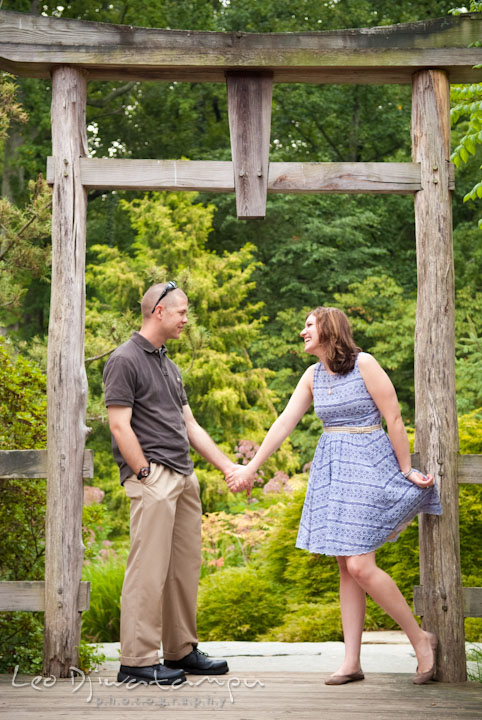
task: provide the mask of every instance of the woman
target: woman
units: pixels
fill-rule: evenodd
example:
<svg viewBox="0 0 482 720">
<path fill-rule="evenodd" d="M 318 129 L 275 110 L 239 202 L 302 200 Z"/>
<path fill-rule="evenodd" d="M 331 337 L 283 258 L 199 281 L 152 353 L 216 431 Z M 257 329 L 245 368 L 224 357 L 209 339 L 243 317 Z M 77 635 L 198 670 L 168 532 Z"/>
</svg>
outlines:
<svg viewBox="0 0 482 720">
<path fill-rule="evenodd" d="M 390 380 L 373 356 L 363 352 L 355 345 L 347 317 L 339 309 L 318 307 L 308 315 L 301 334 L 306 352 L 316 356 L 319 362 L 309 367 L 300 380 L 286 408 L 273 424 L 254 458 L 228 475 L 228 485 L 233 491 L 251 487 L 254 475 L 266 459 L 276 451 L 314 401 L 315 412 L 323 421 L 323 432 L 314 455 L 296 546 L 317 553 L 336 556 L 340 571 L 340 602 L 345 644 L 345 660 L 325 684 L 336 685 L 364 679 L 360 664 L 361 639 L 366 607 L 366 593 L 401 626 L 414 647 L 418 662 L 414 684 L 424 684 L 434 677 L 437 637 L 420 628 L 403 596 L 392 579 L 376 565 L 375 551 L 388 540 L 396 540 L 403 529 L 420 512 L 442 514 L 439 498 L 432 475 L 426 476 L 411 467 L 409 445 L 395 390 Z M 388 438 L 380 424 L 382 414 L 386 421 Z"/>
</svg>

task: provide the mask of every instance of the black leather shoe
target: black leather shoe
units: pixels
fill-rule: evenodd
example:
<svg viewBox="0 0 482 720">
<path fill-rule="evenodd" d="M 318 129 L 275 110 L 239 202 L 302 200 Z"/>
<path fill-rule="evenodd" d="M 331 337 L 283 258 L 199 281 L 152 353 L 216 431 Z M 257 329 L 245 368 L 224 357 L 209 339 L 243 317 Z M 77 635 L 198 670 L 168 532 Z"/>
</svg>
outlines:
<svg viewBox="0 0 482 720">
<path fill-rule="evenodd" d="M 165 685 L 180 684 L 186 681 L 185 672 L 181 669 L 169 669 L 161 664 L 156 664 L 151 666 L 133 667 L 121 665 L 117 678 L 117 682 L 142 682 L 148 684 L 156 684 Z"/>
<path fill-rule="evenodd" d="M 207 654 L 194 647 L 191 653 L 179 660 L 164 660 L 165 666 L 169 668 L 175 668 L 184 670 L 187 673 L 203 675 L 219 675 L 227 673 L 229 670 L 226 660 L 218 660 L 210 659 Z"/>
</svg>

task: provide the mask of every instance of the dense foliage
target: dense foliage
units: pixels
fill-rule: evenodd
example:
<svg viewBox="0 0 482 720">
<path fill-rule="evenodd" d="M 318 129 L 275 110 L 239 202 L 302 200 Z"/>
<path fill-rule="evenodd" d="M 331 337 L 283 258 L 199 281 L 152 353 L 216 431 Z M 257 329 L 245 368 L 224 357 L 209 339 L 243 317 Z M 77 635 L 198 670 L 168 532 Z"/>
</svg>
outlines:
<svg viewBox="0 0 482 720">
<path fill-rule="evenodd" d="M 0 525 L 2 529 L 0 536 L 0 580 L 44 580 L 46 480 L 12 480 L 0 480 Z M 46 378 L 38 366 L 20 355 L 15 354 L 10 344 L 0 337 L 0 450 L 13 449 L 44 449 L 46 442 Z M 43 613 L 1 612 L 0 617 L 0 672 L 11 672 L 17 663 L 24 672 L 38 672 L 42 665 Z M 83 517 L 83 539 L 86 546 L 86 557 L 98 556 L 107 533 L 105 507 L 85 506 Z M 95 654 L 89 653 L 87 648 L 81 646 L 81 658 L 82 668 L 87 670 L 95 666 Z"/>
<path fill-rule="evenodd" d="M 186 289 L 191 304 L 188 331 L 168 349 L 182 370 L 191 406 L 198 420 L 233 458 L 246 459 L 288 397 L 308 362 L 298 336 L 308 309 L 320 304 L 336 304 L 349 314 L 359 346 L 377 356 L 397 387 L 405 421 L 413 424 L 413 342 L 416 296 L 416 257 L 412 199 L 399 196 L 270 195 L 265 221 L 238 222 L 232 195 L 89 191 L 88 220 L 86 349 L 89 384 L 89 446 L 95 450 L 95 485 L 105 490 L 105 500 L 85 507 L 86 579 L 92 579 L 92 608 L 85 616 L 85 639 L 117 640 L 120 591 L 127 543 L 128 507 L 111 454 L 102 393 L 102 368 L 108 354 L 139 326 L 139 299 L 152 282 L 173 278 Z M 320 431 L 318 419 L 308 413 L 279 453 L 265 465 L 252 498 L 230 495 L 220 474 L 195 457 L 205 512 L 199 626 L 204 639 L 334 640 L 341 637 L 335 561 L 296 550 L 294 544 L 309 463 Z M 49 298 L 50 192 L 42 177 L 50 151 L 50 82 L 3 75 L 0 90 L 0 323 L 8 340 L 0 344 L 0 448 L 45 447 L 45 365 Z M 310 31 L 392 24 L 445 16 L 453 0 L 345 0 L 341 2 L 253 0 L 199 0 L 146 3 L 139 0 L 67 0 L 60 5 L 50 0 L 4 0 L 2 9 L 141 26 L 255 32 Z M 222 84 L 89 82 L 88 89 L 88 133 L 90 154 L 97 157 L 230 159 L 226 90 Z M 295 85 L 274 87 L 270 157 L 274 161 L 410 161 L 410 90 L 408 86 Z M 481 87 L 477 84 L 452 87 L 453 159 L 457 167 L 454 206 L 454 243 L 457 311 L 456 330 L 457 398 L 462 452 L 482 453 L 482 244 L 478 222 L 480 217 Z M 8 530 L 1 539 L 2 578 L 38 579 L 43 575 L 44 482 L 0 484 L 0 517 Z M 0 616 L 2 638 L 0 668 L 11 668 L 12 661 L 35 670 L 40 660 L 41 618 L 26 613 Z M 460 489 L 461 561 L 465 585 L 481 585 L 482 488 L 474 486 Z M 395 544 L 386 544 L 378 556 L 409 598 L 418 577 L 417 527 L 413 524 Z M 366 627 L 393 627 L 389 618 L 369 603 Z M 471 639 L 482 639 L 481 621 L 470 619 L 465 623 Z M 481 3 L 471 0 L 470 10 L 479 11 Z"/>
</svg>

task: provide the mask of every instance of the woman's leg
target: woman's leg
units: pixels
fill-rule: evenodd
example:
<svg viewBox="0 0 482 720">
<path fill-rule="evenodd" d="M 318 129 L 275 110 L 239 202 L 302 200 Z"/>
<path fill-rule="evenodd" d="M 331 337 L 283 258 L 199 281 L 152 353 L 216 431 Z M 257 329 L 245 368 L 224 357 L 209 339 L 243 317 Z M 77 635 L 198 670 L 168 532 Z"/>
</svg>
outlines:
<svg viewBox="0 0 482 720">
<path fill-rule="evenodd" d="M 366 593 L 349 573 L 346 563 L 347 558 L 343 556 L 337 557 L 340 573 L 340 603 L 345 646 L 345 659 L 334 675 L 346 675 L 356 672 L 360 669 L 360 658 L 361 638 L 364 624 L 366 604 Z"/>
<path fill-rule="evenodd" d="M 434 663 L 434 654 L 430 641 L 431 635 L 420 628 L 407 603 L 397 586 L 390 576 L 376 565 L 375 552 L 362 555 L 347 557 L 346 562 L 347 571 L 360 587 L 370 595 L 377 604 L 395 620 L 407 635 L 415 651 L 418 662 L 418 669 L 421 673 L 429 671 Z"/>
</svg>

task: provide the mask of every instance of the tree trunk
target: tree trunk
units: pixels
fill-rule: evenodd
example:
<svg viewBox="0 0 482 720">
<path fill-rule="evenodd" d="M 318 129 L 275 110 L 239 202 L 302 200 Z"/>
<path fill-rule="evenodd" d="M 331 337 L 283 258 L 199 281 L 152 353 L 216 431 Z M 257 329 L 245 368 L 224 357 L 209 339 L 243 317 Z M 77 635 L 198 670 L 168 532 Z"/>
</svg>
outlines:
<svg viewBox="0 0 482 720">
<path fill-rule="evenodd" d="M 454 279 L 453 259 L 451 195 L 449 188 L 450 123 L 449 114 L 449 84 L 446 72 L 438 70 L 424 70 L 416 73 L 413 78 L 412 121 L 413 160 L 420 163 L 422 189 L 415 194 L 415 214 L 417 245 L 418 291 L 415 341 L 416 451 L 420 453 L 422 469 L 434 475 L 440 492 L 443 510 L 443 516 L 422 515 L 420 522 L 420 568 L 424 599 L 423 627 L 437 634 L 439 640 L 437 680 L 460 683 L 466 679 L 462 587 L 460 561 L 457 467 L 458 437 L 455 388 Z"/>
<path fill-rule="evenodd" d="M 87 388 L 84 363 L 86 193 L 80 181 L 79 159 L 86 154 L 86 77 L 82 71 L 66 66 L 59 66 L 52 72 L 52 138 L 54 166 L 52 237 L 52 281 L 48 346 L 47 422 L 48 468 L 46 534 L 44 673 L 67 678 L 71 666 L 77 666 L 81 615 L 77 607 L 84 548 L 82 540 L 83 459 L 86 434 L 85 415 Z"/>
</svg>

